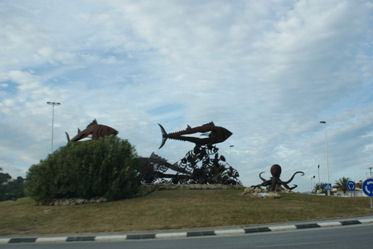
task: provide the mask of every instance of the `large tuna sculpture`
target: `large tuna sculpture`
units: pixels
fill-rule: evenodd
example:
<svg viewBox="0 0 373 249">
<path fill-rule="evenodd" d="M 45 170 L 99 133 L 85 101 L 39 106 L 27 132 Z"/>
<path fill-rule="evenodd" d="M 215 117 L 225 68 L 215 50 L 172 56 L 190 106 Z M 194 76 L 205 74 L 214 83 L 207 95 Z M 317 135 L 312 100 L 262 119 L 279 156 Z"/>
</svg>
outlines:
<svg viewBox="0 0 373 249">
<path fill-rule="evenodd" d="M 97 122 L 95 118 L 84 130 L 82 130 L 78 129 L 78 134 L 71 139 L 70 140 L 69 134 L 65 131 L 68 142 L 75 142 L 87 137 L 92 136 L 92 139 L 97 139 L 101 137 L 110 135 L 114 135 L 114 136 L 118 134 L 118 131 L 108 126 L 99 124 Z"/>
<path fill-rule="evenodd" d="M 164 128 L 161 124 L 159 124 L 162 134 L 162 142 L 159 149 L 163 147 L 167 139 L 172 139 L 192 142 L 199 146 L 206 145 L 210 145 L 223 142 L 232 135 L 232 132 L 223 127 L 215 126 L 213 122 L 211 122 L 201 126 L 193 127 L 193 128 L 188 125 L 186 129 L 178 132 L 167 133 Z M 189 136 L 184 135 L 196 134 L 194 133 L 209 133 L 207 138 L 201 138 Z"/>
</svg>

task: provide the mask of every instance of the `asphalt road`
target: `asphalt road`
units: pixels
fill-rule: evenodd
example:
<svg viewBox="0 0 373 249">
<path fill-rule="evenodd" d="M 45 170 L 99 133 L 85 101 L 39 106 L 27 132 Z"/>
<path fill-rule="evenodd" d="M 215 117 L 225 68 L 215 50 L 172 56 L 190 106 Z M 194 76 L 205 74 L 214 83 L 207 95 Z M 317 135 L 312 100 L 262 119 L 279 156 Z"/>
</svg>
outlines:
<svg viewBox="0 0 373 249">
<path fill-rule="evenodd" d="M 263 249 L 268 248 L 285 249 L 294 248 L 309 249 L 313 248 L 342 249 L 352 249 L 356 248 L 363 249 L 373 249 L 373 224 L 365 224 L 363 225 L 357 225 L 334 227 L 298 230 L 264 233 L 260 233 L 231 236 L 212 236 L 191 238 L 175 239 L 137 240 L 133 241 L 113 242 L 78 242 L 60 243 L 38 244 L 29 244 L 25 243 L 19 244 L 8 244 L 0 245 L 0 248 L 9 249 L 27 249 L 31 248 L 36 249 L 60 249 L 64 248 L 71 249 L 94 249 L 98 248 L 103 249 L 177 249 L 197 249 L 201 248 L 208 249 L 254 249 L 259 248 Z"/>
</svg>

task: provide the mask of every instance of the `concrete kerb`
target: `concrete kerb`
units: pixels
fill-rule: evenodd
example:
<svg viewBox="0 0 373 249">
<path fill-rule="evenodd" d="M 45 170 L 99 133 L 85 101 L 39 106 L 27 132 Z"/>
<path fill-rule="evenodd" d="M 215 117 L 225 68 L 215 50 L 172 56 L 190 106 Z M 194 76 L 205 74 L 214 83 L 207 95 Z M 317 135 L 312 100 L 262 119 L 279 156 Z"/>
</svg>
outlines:
<svg viewBox="0 0 373 249">
<path fill-rule="evenodd" d="M 367 219 L 359 219 L 359 220 L 362 224 L 369 223 L 373 223 L 373 218 L 369 218 Z"/>
<path fill-rule="evenodd" d="M 80 236 L 70 236 L 36 237 L 24 237 L 4 238 L 0 238 L 0 244 L 17 243 L 63 243 L 89 241 L 103 242 L 106 241 L 119 241 L 138 240 L 161 239 L 188 238 L 186 237 L 217 236 L 229 236 L 269 232 L 284 231 L 300 229 L 311 229 L 323 227 L 345 226 L 350 225 L 373 223 L 373 217 L 368 217 L 364 218 L 348 219 L 347 218 L 338 220 L 322 221 L 311 223 L 309 222 L 289 224 L 272 224 L 268 226 L 258 226 L 238 228 L 221 228 L 214 230 L 205 230 L 183 231 L 152 233 L 121 234 Z"/>
<path fill-rule="evenodd" d="M 218 229 L 220 230 L 215 230 L 215 234 L 219 236 L 220 235 L 234 235 L 245 234 L 245 230 L 243 229 Z"/>
<path fill-rule="evenodd" d="M 67 237 L 40 237 L 36 239 L 36 243 L 52 243 L 65 242 L 67 239 Z"/>
<path fill-rule="evenodd" d="M 10 238 L 1 239 L 0 237 L 0 244 L 7 244 L 9 242 Z"/>
<path fill-rule="evenodd" d="M 174 232 L 170 233 L 159 233 L 155 234 L 155 236 L 157 239 L 161 239 L 178 238 L 183 238 L 187 237 L 187 232 Z"/>
<path fill-rule="evenodd" d="M 329 222 L 320 222 L 317 224 L 321 227 L 328 227 L 341 226 L 341 223 L 336 221 L 333 221 Z"/>
<path fill-rule="evenodd" d="M 293 230 L 297 229 L 295 225 L 281 225 L 277 226 L 269 226 L 269 229 L 272 231 L 282 231 Z"/>
<path fill-rule="evenodd" d="M 95 237 L 95 241 L 120 241 L 125 240 L 127 239 L 127 235 L 100 235 Z"/>
</svg>

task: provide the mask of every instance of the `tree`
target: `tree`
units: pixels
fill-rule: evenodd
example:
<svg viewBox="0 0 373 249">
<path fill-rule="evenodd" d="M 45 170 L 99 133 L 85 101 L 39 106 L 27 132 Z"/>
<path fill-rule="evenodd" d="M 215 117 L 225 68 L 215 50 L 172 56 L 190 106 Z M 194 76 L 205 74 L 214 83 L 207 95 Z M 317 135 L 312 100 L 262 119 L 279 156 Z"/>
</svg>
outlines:
<svg viewBox="0 0 373 249">
<path fill-rule="evenodd" d="M 0 184 L 2 185 L 9 181 L 12 177 L 7 173 L 0 173 Z"/>
<path fill-rule="evenodd" d="M 5 173 L 0 173 L 0 201 L 9 200 L 15 200 L 18 198 L 24 197 L 23 184 L 24 179 L 21 177 L 19 177 L 15 180 L 13 180 L 11 176 L 9 174 Z"/>
<path fill-rule="evenodd" d="M 341 178 L 336 181 L 334 186 L 339 190 L 343 191 L 343 193 L 346 193 L 347 191 L 347 182 L 350 181 L 350 178 L 346 177 L 343 177 Z"/>
<path fill-rule="evenodd" d="M 318 191 L 322 193 L 327 194 L 327 192 L 325 188 L 325 183 L 317 183 L 314 188 L 312 192 L 314 193 L 318 193 Z"/>
<path fill-rule="evenodd" d="M 27 173 L 25 184 L 25 190 L 26 194 L 39 202 L 46 204 L 54 199 L 65 198 L 82 198 L 87 199 L 95 197 L 105 197 L 111 200 L 122 199 L 134 195 L 139 188 L 142 175 L 138 168 L 137 155 L 133 146 L 127 141 L 114 136 L 107 136 L 96 140 L 70 143 L 49 155 L 46 160 L 41 160 L 39 164 L 31 166 Z"/>
</svg>

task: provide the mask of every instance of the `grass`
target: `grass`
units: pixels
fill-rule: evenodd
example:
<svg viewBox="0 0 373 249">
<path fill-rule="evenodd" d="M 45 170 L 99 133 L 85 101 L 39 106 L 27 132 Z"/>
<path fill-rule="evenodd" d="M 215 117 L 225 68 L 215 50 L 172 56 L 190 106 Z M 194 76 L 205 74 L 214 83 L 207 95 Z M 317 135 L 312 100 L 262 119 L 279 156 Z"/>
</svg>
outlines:
<svg viewBox="0 0 373 249">
<path fill-rule="evenodd" d="M 343 198 L 318 196 L 290 193 L 282 193 L 280 199 L 264 199 L 252 198 L 242 195 L 242 190 L 173 190 L 171 191 L 158 191 L 145 196 L 121 201 L 75 206 L 38 206 L 29 198 L 24 198 L 13 201 L 0 202 L 0 235 L 60 234 L 67 233 L 73 233 L 126 232 L 138 230 L 154 230 L 222 226 L 259 224 L 281 222 L 373 214 L 373 210 L 369 208 L 369 198 Z"/>
</svg>

